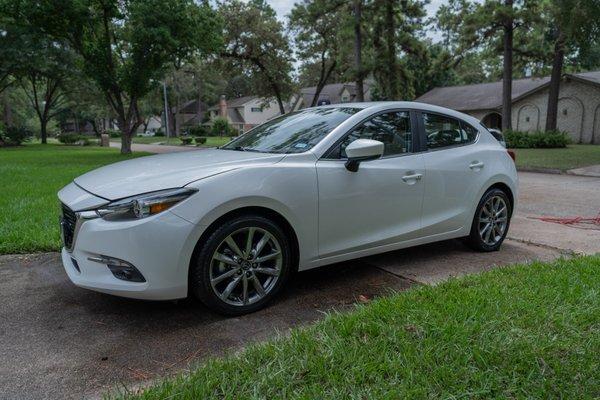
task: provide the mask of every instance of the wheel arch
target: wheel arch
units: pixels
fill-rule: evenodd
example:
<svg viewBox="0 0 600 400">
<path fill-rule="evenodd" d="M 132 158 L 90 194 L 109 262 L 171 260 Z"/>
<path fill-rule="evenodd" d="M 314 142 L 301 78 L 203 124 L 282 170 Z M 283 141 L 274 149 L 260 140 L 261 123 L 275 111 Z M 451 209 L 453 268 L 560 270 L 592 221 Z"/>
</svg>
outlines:
<svg viewBox="0 0 600 400">
<path fill-rule="evenodd" d="M 511 214 L 511 216 L 514 210 L 515 200 L 513 192 L 509 186 L 506 183 L 502 182 L 496 182 L 487 188 L 484 192 L 485 193 L 492 189 L 499 189 L 506 193 L 508 197 L 510 202 L 510 206 Z"/>
<path fill-rule="evenodd" d="M 299 263 L 299 241 L 296 231 L 286 217 L 279 212 L 271 208 L 263 206 L 245 206 L 228 211 L 223 214 L 210 223 L 200 236 L 196 243 L 189 262 L 188 271 L 188 282 L 189 280 L 192 264 L 201 248 L 201 246 L 214 231 L 221 225 L 228 221 L 242 216 L 257 215 L 270 219 L 279 225 L 284 231 L 291 245 L 292 255 L 292 267 L 297 270 Z"/>
</svg>

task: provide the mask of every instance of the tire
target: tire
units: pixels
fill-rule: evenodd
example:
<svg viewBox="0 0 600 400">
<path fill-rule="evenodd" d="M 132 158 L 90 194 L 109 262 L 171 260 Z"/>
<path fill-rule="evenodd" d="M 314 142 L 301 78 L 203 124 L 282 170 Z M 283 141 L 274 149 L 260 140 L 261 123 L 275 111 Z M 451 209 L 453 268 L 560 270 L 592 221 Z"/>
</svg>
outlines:
<svg viewBox="0 0 600 400">
<path fill-rule="evenodd" d="M 210 309 L 218 313 L 231 316 L 241 315 L 254 312 L 264 307 L 275 298 L 288 281 L 293 271 L 292 264 L 292 253 L 289 240 L 281 227 L 267 218 L 257 215 L 248 215 L 235 218 L 226 222 L 215 230 L 201 246 L 194 260 L 190 274 L 190 287 L 193 294 Z M 248 246 L 248 236 L 252 245 Z"/>
<path fill-rule="evenodd" d="M 466 239 L 466 243 L 475 250 L 485 252 L 498 251 L 506 236 L 510 226 L 510 221 L 512 214 L 512 207 L 509 199 L 507 195 L 503 190 L 496 188 L 492 188 L 485 193 L 478 204 L 472 223 L 470 234 Z"/>
</svg>

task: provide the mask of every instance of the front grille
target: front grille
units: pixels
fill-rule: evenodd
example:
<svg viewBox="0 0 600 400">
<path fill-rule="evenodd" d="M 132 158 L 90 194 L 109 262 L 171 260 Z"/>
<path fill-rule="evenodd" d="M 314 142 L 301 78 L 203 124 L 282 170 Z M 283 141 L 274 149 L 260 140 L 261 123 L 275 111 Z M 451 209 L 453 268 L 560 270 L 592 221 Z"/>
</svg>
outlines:
<svg viewBox="0 0 600 400">
<path fill-rule="evenodd" d="M 71 249 L 73 244 L 74 233 L 76 224 L 76 216 L 74 212 L 70 208 L 63 204 L 62 205 L 62 212 L 61 227 L 64 244 L 67 249 Z"/>
</svg>

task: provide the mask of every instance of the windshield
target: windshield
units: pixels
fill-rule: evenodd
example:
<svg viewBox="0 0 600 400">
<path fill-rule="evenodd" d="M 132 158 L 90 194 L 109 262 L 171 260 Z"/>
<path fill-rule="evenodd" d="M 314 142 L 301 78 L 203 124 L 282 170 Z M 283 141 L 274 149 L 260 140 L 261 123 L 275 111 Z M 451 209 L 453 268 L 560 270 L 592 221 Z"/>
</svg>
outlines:
<svg viewBox="0 0 600 400">
<path fill-rule="evenodd" d="M 284 115 L 267 122 L 257 127 L 222 147 L 222 149 L 233 150 L 275 153 L 299 153 L 307 151 L 313 147 L 338 125 L 360 110 L 359 108 L 343 107 L 335 108 L 321 108 L 304 110 Z"/>
</svg>

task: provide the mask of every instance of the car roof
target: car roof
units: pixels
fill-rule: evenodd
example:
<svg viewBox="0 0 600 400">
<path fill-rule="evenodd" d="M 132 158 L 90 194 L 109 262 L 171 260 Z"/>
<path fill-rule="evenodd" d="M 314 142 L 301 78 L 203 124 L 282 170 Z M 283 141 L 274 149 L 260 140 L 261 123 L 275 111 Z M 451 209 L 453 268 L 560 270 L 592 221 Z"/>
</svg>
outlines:
<svg viewBox="0 0 600 400">
<path fill-rule="evenodd" d="M 481 121 L 467 114 L 462 113 L 458 111 L 443 107 L 424 103 L 407 101 L 375 101 L 373 102 L 341 103 L 312 107 L 312 109 L 327 108 L 341 108 L 339 107 L 354 108 L 376 112 L 392 108 L 404 108 L 423 111 L 437 112 L 461 119 L 473 125 L 479 126 Z"/>
</svg>

